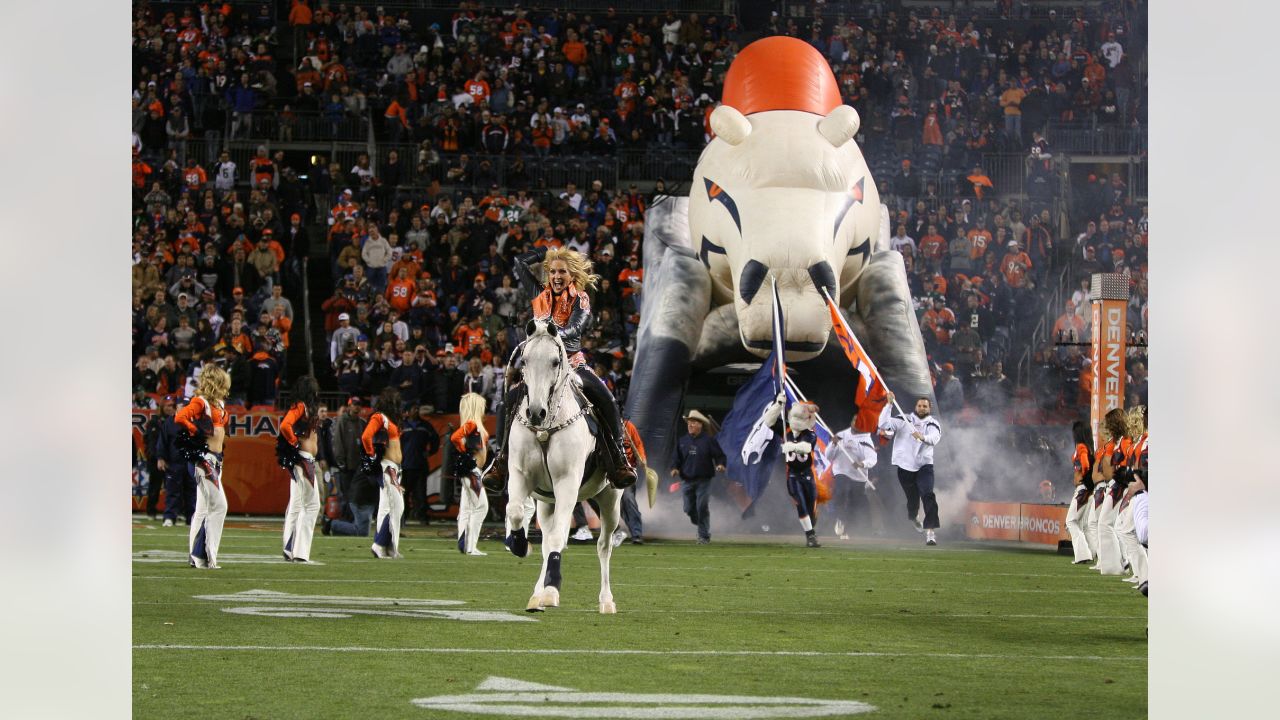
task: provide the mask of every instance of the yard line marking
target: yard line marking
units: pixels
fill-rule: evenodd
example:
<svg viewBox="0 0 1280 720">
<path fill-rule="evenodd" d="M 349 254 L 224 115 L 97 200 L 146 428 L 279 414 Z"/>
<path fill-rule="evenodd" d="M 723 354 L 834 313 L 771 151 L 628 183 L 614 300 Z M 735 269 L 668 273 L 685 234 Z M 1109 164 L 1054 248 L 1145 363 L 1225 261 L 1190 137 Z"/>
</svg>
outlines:
<svg viewBox="0 0 1280 720">
<path fill-rule="evenodd" d="M 1115 615 L 1111 614 L 1079 615 L 1035 614 L 961 613 L 879 612 L 881 613 L 859 613 L 857 617 L 901 617 L 914 620 L 919 619 L 983 618 L 994 620 L 1020 619 L 1097 621 L 1101 619 L 1116 620 L 1148 620 L 1148 615 Z M 735 615 L 796 616 L 831 616 L 831 611 L 791 610 L 757 610 L 735 609 L 728 610 L 694 609 L 629 609 L 626 614 L 722 614 L 729 612 Z M 134 601 L 132 605 L 149 606 L 201 605 L 207 604 L 193 601 Z M 556 612 L 598 614 L 598 610 L 590 609 L 560 608 Z"/>
<path fill-rule="evenodd" d="M 418 647 L 398 648 L 359 646 L 305 646 L 134 644 L 133 650 L 221 651 L 343 652 L 445 654 L 510 654 L 638 656 L 781 657 L 893 657 L 914 658 L 1067 661 L 1130 662 L 1147 662 L 1147 656 L 1043 655 L 1029 655 L 982 653 L 928 653 L 857 651 L 830 652 L 822 651 L 707 650 L 581 649 L 425 648 Z"/>
<path fill-rule="evenodd" d="M 908 574 L 951 575 L 962 576 L 1074 579 L 1082 576 L 1075 573 L 981 572 L 954 570 L 912 570 L 906 573 L 902 569 L 840 568 L 773 568 L 769 573 L 820 574 L 842 574 L 856 573 L 901 575 Z M 648 565 L 622 558 L 615 558 L 628 569 L 647 570 L 704 572 L 711 571 L 725 571 L 725 568 L 712 565 L 685 566 Z M 134 562 L 147 563 L 182 562 L 185 558 L 185 553 L 166 550 L 146 550 L 134 552 Z M 220 556 L 220 560 L 226 557 L 235 562 L 259 564 L 287 564 L 283 559 L 273 555 L 232 555 Z M 424 560 L 416 558 L 411 555 L 405 557 L 406 564 L 423 565 L 458 565 L 458 559 L 440 560 Z M 324 563 L 374 563 L 374 558 L 328 558 Z M 437 551 L 442 555 L 451 551 Z M 412 552 L 438 552 L 416 550 Z M 249 546 L 236 545 L 243 549 Z M 257 547 L 275 547 L 271 546 L 252 546 Z M 150 557 L 141 557 L 145 553 Z M 317 560 L 315 564 L 324 564 Z"/>
<path fill-rule="evenodd" d="M 510 678 L 490 676 L 473 693 L 442 695 L 410 700 L 414 706 L 428 710 L 442 710 L 509 717 L 620 718 L 627 720 L 740 720 L 774 718 L 804 718 L 852 715 L 875 711 L 876 707 L 860 701 L 789 697 L 695 694 L 594 692 L 526 682 Z M 502 688 L 511 685 L 518 686 L 512 689 Z"/>
<path fill-rule="evenodd" d="M 1007 594 L 1012 593 L 1037 594 L 1080 594 L 1113 596 L 1134 594 L 1131 586 L 1125 584 L 1124 588 L 1118 585 L 1110 590 L 1054 589 L 1003 589 L 908 587 L 884 588 L 895 591 L 929 593 Z M 251 578 L 233 577 L 238 581 L 283 582 L 440 584 L 478 584 L 521 585 L 522 581 L 514 579 L 507 581 L 477 580 L 436 580 L 416 579 L 404 580 L 382 579 L 310 579 L 285 577 L 263 578 Z M 637 587 L 667 589 L 716 589 L 743 590 L 743 585 L 677 584 L 623 583 L 613 582 L 616 587 Z M 876 589 L 857 585 L 831 586 L 794 585 L 774 586 L 750 585 L 751 590 L 783 590 L 822 591 L 836 589 L 855 591 Z M 224 574 L 215 578 L 208 576 L 194 576 L 187 574 L 157 576 L 132 576 L 135 580 L 140 579 L 172 581 L 177 580 L 191 580 L 232 579 Z"/>
</svg>

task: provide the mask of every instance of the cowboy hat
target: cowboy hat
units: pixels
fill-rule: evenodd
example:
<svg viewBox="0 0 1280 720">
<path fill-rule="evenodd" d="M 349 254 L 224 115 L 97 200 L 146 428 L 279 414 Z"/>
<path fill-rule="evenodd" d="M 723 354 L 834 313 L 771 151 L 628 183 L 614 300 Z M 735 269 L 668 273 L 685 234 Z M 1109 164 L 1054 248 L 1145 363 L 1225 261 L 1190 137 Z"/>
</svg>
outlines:
<svg viewBox="0 0 1280 720">
<path fill-rule="evenodd" d="M 694 409 L 689 411 L 683 418 L 685 420 L 694 420 L 700 422 L 705 426 L 710 426 L 713 422 L 698 410 Z"/>
</svg>

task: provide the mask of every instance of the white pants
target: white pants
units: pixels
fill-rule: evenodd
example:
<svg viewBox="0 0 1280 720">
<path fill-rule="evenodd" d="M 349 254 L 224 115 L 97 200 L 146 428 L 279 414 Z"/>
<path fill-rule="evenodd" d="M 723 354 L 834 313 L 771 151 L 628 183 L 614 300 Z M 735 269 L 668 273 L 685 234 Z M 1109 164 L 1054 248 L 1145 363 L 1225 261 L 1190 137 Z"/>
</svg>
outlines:
<svg viewBox="0 0 1280 720">
<path fill-rule="evenodd" d="M 1080 499 L 1080 491 L 1078 488 L 1075 496 L 1074 494 L 1066 516 L 1066 523 L 1072 542 L 1075 562 L 1084 562 L 1092 560 L 1094 553 L 1092 544 L 1082 526 L 1087 524 L 1091 506 L 1091 496 L 1087 495 Z"/>
<path fill-rule="evenodd" d="M 1137 536 L 1134 519 L 1134 505 L 1132 500 L 1118 514 L 1116 525 L 1116 533 L 1124 555 L 1130 565 L 1130 569 L 1138 582 L 1146 581 L 1148 568 L 1146 549 L 1140 543 Z"/>
<path fill-rule="evenodd" d="M 319 478 L 315 477 L 316 471 L 314 456 L 304 451 L 299 452 L 308 465 L 297 465 L 293 466 L 289 501 L 286 511 L 283 534 L 283 552 L 288 559 L 309 560 L 315 527 L 320 509 L 320 497 Z"/>
<path fill-rule="evenodd" d="M 462 491 L 457 519 L 459 538 L 466 536 L 463 551 L 469 553 L 475 551 L 484 520 L 489 510 L 489 500 L 482 486 L 477 494 L 472 488 L 471 477 L 461 477 Z"/>
<path fill-rule="evenodd" d="M 189 554 L 191 562 L 198 568 L 217 568 L 217 556 L 228 507 L 222 481 L 223 458 L 221 454 L 205 452 L 203 461 L 194 464 L 194 475 L 197 481 L 195 512 L 191 519 L 189 535 Z"/>
<path fill-rule="evenodd" d="M 1132 501 L 1134 513 L 1135 534 L 1140 543 L 1144 545 L 1144 549 L 1148 544 L 1149 529 L 1148 518 L 1148 511 L 1149 493 L 1143 492 L 1134 497 Z"/>
<path fill-rule="evenodd" d="M 393 558 L 399 556 L 398 550 L 401 519 L 404 510 L 403 489 L 401 485 L 401 469 L 399 465 L 385 459 L 381 461 L 382 470 L 378 508 L 376 518 L 374 542 L 371 547 L 375 555 L 383 559 Z"/>
<path fill-rule="evenodd" d="M 1111 488 L 1116 484 L 1112 481 L 1107 484 L 1107 491 L 1100 510 L 1099 528 L 1098 568 L 1103 575 L 1120 575 L 1123 571 L 1122 551 L 1116 532 L 1117 509 L 1112 497 Z"/>
<path fill-rule="evenodd" d="M 1092 550 L 1094 558 L 1097 559 L 1100 545 L 1099 534 L 1099 523 L 1101 512 L 1101 505 L 1095 501 L 1100 488 L 1105 488 L 1105 482 L 1096 486 L 1089 499 L 1087 510 L 1087 521 L 1084 528 L 1087 542 Z"/>
</svg>

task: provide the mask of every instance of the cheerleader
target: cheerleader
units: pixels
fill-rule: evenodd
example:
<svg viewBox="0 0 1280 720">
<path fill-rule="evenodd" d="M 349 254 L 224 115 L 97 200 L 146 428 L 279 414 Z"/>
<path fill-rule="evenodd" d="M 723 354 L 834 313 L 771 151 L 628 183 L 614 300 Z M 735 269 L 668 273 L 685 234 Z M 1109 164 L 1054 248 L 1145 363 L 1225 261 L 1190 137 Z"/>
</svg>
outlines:
<svg viewBox="0 0 1280 720">
<path fill-rule="evenodd" d="M 1099 511 L 1098 532 L 1098 564 L 1094 567 L 1105 575 L 1121 575 L 1123 571 L 1123 552 L 1115 528 L 1119 503 L 1124 490 L 1121 480 L 1116 477 L 1116 471 L 1123 466 L 1123 460 L 1129 450 L 1131 442 L 1127 435 L 1127 420 L 1123 409 L 1114 408 L 1104 416 L 1103 427 L 1107 441 L 1100 454 L 1100 477 L 1106 481 L 1105 492 Z"/>
<path fill-rule="evenodd" d="M 1117 515 L 1116 528 L 1117 537 L 1132 574 L 1127 580 L 1138 586 L 1147 581 L 1148 568 L 1147 553 L 1137 533 L 1134 498 L 1141 488 L 1145 491 L 1145 484 L 1139 479 L 1145 472 L 1146 449 L 1148 437 L 1145 425 L 1145 407 L 1140 406 L 1133 408 L 1127 415 L 1129 437 L 1135 438 L 1125 455 L 1122 468 L 1117 472 L 1117 476 L 1122 478 L 1125 489 L 1120 501 Z"/>
<path fill-rule="evenodd" d="M 483 556 L 488 554 L 477 549 L 482 526 L 489 510 L 488 497 L 479 480 L 486 463 L 488 435 L 483 423 L 486 402 L 484 397 L 475 393 L 468 393 L 461 398 L 459 409 L 460 427 L 452 433 L 450 440 L 456 450 L 454 470 L 456 476 L 462 485 L 462 494 L 457 518 L 458 528 L 458 549 L 466 555 Z"/>
<path fill-rule="evenodd" d="M 312 376 L 303 376 L 296 382 L 293 393 L 295 401 L 281 423 L 277 441 L 277 461 L 291 476 L 289 503 L 286 510 L 283 534 L 283 556 L 286 561 L 308 563 L 315 527 L 321 505 L 319 482 L 317 473 L 319 409 L 318 404 L 318 385 Z"/>
<path fill-rule="evenodd" d="M 401 475 L 402 450 L 400 444 L 400 431 L 396 422 L 399 418 L 401 403 L 398 391 L 388 388 L 383 390 L 374 403 L 374 409 L 361 436 L 364 455 L 360 471 L 375 479 L 380 489 L 372 554 L 379 559 L 395 559 L 403 557 L 398 550 L 401 521 L 404 505 Z"/>
<path fill-rule="evenodd" d="M 228 507 L 222 481 L 223 453 L 228 417 L 224 402 L 230 388 L 230 374 L 218 366 L 206 366 L 200 376 L 195 395 L 189 403 L 175 415 L 174 422 L 187 430 L 178 437 L 181 453 L 189 464 L 189 470 L 196 481 L 196 501 L 189 534 L 189 565 L 202 569 L 218 569 L 217 556 Z"/>
<path fill-rule="evenodd" d="M 1075 447 L 1072 459 L 1074 471 L 1074 493 L 1066 517 L 1066 525 L 1070 534 L 1074 553 L 1074 564 L 1084 564 L 1092 561 L 1096 555 L 1096 549 L 1092 538 L 1085 530 L 1089 523 L 1088 518 L 1092 511 L 1092 494 L 1094 487 L 1092 468 L 1093 462 L 1092 442 L 1088 423 L 1079 420 L 1073 423 L 1072 430 Z"/>
</svg>

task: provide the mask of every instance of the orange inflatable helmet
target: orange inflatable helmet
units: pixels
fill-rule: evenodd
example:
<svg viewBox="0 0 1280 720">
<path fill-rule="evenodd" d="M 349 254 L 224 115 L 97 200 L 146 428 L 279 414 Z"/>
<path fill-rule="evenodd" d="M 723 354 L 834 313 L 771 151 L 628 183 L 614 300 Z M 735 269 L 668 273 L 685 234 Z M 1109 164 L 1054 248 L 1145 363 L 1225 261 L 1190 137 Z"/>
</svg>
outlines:
<svg viewBox="0 0 1280 720">
<path fill-rule="evenodd" d="M 776 110 L 797 110 L 825 116 L 842 103 L 836 79 L 827 62 L 818 51 L 806 42 L 788 36 L 772 36 L 752 42 L 737 55 L 726 73 L 722 102 L 746 116 L 758 112 Z"/>
</svg>

